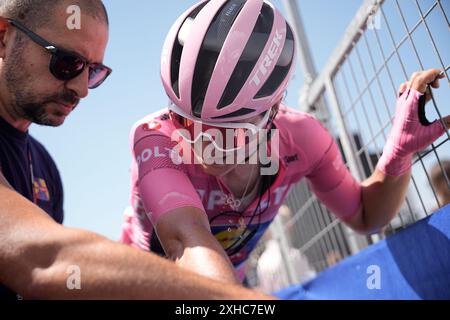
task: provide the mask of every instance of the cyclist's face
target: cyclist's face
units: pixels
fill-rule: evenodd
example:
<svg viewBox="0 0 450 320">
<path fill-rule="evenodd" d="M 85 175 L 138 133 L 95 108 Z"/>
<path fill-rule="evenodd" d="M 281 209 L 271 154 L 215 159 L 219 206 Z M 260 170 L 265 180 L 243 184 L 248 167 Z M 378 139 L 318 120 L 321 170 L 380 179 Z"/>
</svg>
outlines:
<svg viewBox="0 0 450 320">
<path fill-rule="evenodd" d="M 213 176 L 221 176 L 229 171 L 235 167 L 236 165 L 225 164 L 209 165 L 202 164 L 203 171 L 207 174 Z"/>
<path fill-rule="evenodd" d="M 239 166 L 250 166 L 242 162 L 242 152 L 245 152 L 245 157 L 247 157 L 253 152 L 258 150 L 251 150 L 257 147 L 255 139 L 259 139 L 256 134 L 251 140 L 255 143 L 248 144 L 243 150 L 230 152 L 224 152 L 219 154 L 219 159 L 221 155 L 223 162 L 216 161 L 212 164 L 206 164 L 203 162 L 202 166 L 205 173 L 215 176 L 219 176 L 227 172 L 238 165 Z M 215 149 L 213 143 L 207 140 L 202 142 L 202 153 L 205 157 L 205 155 L 211 153 L 214 158 L 217 156 L 217 149 Z M 244 121 L 247 123 L 257 124 L 261 122 L 264 116 L 263 115 L 259 115 Z M 231 158 L 232 160 L 227 160 L 227 158 Z M 238 159 L 241 159 L 238 164 Z"/>
<path fill-rule="evenodd" d="M 203 170 L 206 174 L 217 177 L 223 176 L 230 172 L 230 171 L 235 170 L 237 169 L 244 174 L 247 173 L 253 172 L 254 171 L 250 168 L 253 166 L 258 166 L 258 164 L 240 164 L 236 165 L 224 164 L 220 164 L 216 165 L 202 165 Z M 246 169 L 244 170 L 239 170 L 240 169 Z"/>
</svg>

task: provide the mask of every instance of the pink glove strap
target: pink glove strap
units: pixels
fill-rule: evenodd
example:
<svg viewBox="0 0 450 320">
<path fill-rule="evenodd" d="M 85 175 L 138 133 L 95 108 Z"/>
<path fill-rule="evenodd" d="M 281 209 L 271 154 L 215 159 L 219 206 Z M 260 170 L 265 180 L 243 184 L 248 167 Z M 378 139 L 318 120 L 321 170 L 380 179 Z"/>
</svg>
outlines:
<svg viewBox="0 0 450 320">
<path fill-rule="evenodd" d="M 413 154 L 422 150 L 427 147 L 444 133 L 445 129 L 440 121 L 436 121 L 428 125 L 423 125 L 420 120 L 419 115 L 419 103 L 425 104 L 423 94 L 412 88 L 405 91 L 397 100 L 396 113 L 393 126 L 381 157 L 377 165 L 378 169 L 387 175 L 394 176 L 400 176 L 406 173 L 412 167 L 412 158 Z"/>
</svg>

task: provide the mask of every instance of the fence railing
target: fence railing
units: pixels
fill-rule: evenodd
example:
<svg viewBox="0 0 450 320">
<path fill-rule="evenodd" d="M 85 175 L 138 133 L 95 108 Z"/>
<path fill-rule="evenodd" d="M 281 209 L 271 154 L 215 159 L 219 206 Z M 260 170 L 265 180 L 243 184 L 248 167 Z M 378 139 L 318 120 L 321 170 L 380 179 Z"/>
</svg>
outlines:
<svg viewBox="0 0 450 320">
<path fill-rule="evenodd" d="M 448 112 L 450 97 L 449 85 L 450 51 L 450 0 L 365 0 L 323 70 L 301 97 L 300 109 L 313 114 L 324 123 L 339 143 L 344 158 L 354 177 L 361 181 L 369 177 L 373 172 L 382 151 L 391 127 L 395 110 L 395 102 L 400 84 L 408 80 L 413 72 L 430 68 L 440 68 L 446 71 L 440 90 L 434 90 L 432 99 L 427 106 L 427 118 L 441 120 Z M 305 181 L 295 187 L 286 201 L 287 219 L 279 219 L 272 230 L 275 239 L 279 240 L 284 262 L 283 270 L 288 274 L 290 284 L 301 280 L 301 274 L 295 274 L 296 266 L 288 259 L 291 248 L 298 250 L 314 271 L 319 272 L 341 259 L 356 253 L 368 245 L 429 215 L 437 209 L 445 205 L 439 194 L 438 187 L 450 188 L 448 173 L 444 168 L 446 159 L 450 158 L 450 137 L 448 132 L 430 147 L 414 157 L 412 176 L 405 203 L 397 217 L 380 234 L 369 236 L 358 235 L 341 223 L 319 201 L 309 189 Z M 433 172 L 441 172 L 444 183 L 437 186 L 432 180 Z M 258 252 L 253 259 L 253 266 L 257 264 Z"/>
</svg>

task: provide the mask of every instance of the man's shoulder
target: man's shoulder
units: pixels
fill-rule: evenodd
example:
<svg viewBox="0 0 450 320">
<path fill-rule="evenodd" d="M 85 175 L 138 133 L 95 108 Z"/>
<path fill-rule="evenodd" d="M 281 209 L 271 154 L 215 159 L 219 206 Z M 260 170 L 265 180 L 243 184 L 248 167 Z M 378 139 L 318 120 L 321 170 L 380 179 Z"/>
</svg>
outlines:
<svg viewBox="0 0 450 320">
<path fill-rule="evenodd" d="M 44 145 L 39 141 L 31 135 L 29 135 L 29 142 L 31 146 L 34 150 L 35 151 L 39 152 L 39 155 L 44 157 L 53 162 L 54 162 L 53 158 L 48 151 Z"/>
</svg>

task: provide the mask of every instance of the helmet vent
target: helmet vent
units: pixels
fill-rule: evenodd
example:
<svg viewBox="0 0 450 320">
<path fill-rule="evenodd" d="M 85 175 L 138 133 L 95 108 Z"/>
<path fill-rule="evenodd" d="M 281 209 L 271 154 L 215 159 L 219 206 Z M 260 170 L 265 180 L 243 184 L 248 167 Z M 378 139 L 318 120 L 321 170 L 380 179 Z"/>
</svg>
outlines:
<svg viewBox="0 0 450 320">
<path fill-rule="evenodd" d="M 212 118 L 215 119 L 224 119 L 238 117 L 247 115 L 251 113 L 253 113 L 256 111 L 253 109 L 246 108 L 242 108 L 232 113 L 227 114 L 222 116 L 214 117 Z"/>
<path fill-rule="evenodd" d="M 271 7 L 265 3 L 264 3 L 254 28 L 250 37 L 236 67 L 233 72 L 221 98 L 217 109 L 222 109 L 230 104 L 234 101 L 250 75 L 263 51 L 272 29 L 274 20 L 274 15 Z"/>
<path fill-rule="evenodd" d="M 201 114 L 207 89 L 209 85 L 213 71 L 224 43 L 235 20 L 245 3 L 245 0 L 230 0 L 232 1 L 227 1 L 214 18 L 206 34 L 198 55 L 194 73 L 191 99 L 192 111 L 196 117 L 201 117 Z"/>
<path fill-rule="evenodd" d="M 180 98 L 179 91 L 179 75 L 181 58 L 183 50 L 183 45 L 180 41 L 179 37 L 180 35 L 180 31 L 184 29 L 180 27 L 179 33 L 176 38 L 172 51 L 171 64 L 171 82 L 172 88 L 177 97 Z M 209 1 L 205 1 L 196 7 L 189 15 L 184 22 L 183 25 L 184 26 L 186 22 L 189 22 L 193 20 Z"/>
</svg>

